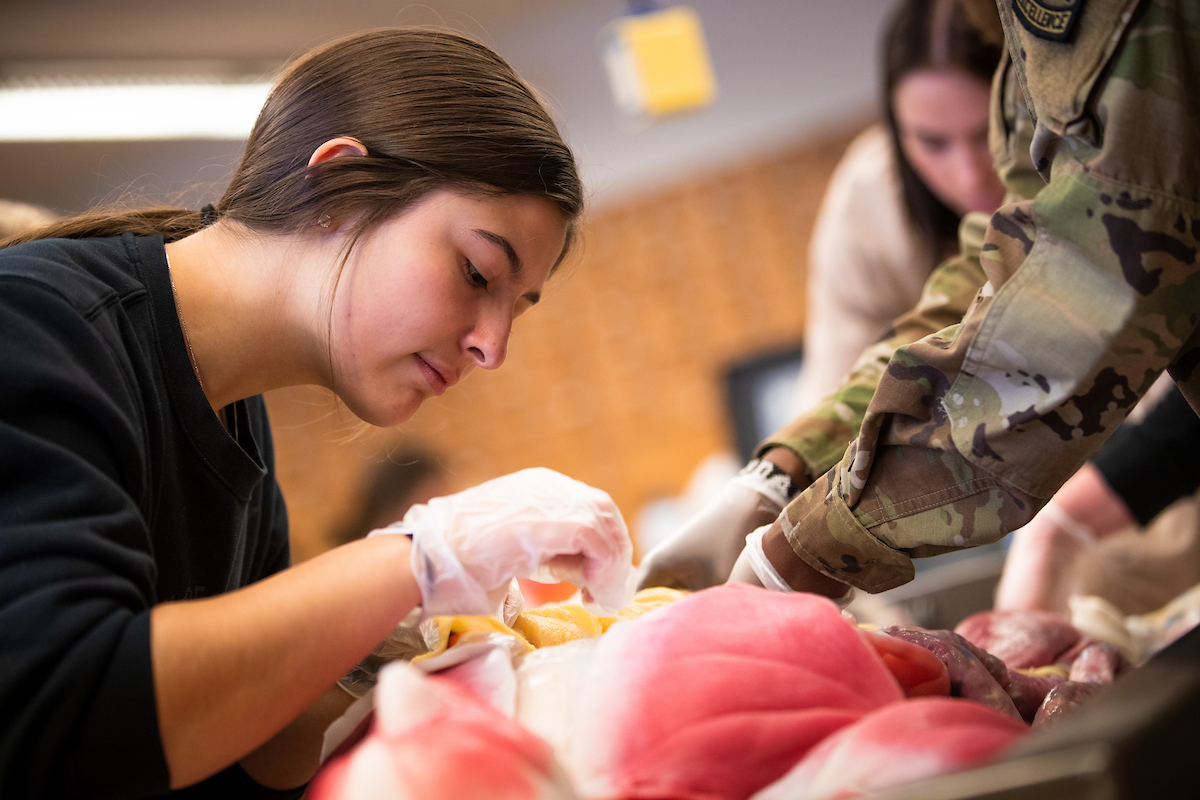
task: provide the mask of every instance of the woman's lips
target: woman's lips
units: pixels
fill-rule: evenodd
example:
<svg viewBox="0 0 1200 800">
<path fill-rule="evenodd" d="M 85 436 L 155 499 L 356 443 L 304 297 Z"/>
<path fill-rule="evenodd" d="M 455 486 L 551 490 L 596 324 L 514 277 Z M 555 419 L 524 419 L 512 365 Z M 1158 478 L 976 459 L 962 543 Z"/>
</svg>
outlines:
<svg viewBox="0 0 1200 800">
<path fill-rule="evenodd" d="M 450 384 L 448 380 L 435 368 L 427 361 L 419 355 L 415 355 L 416 362 L 419 368 L 426 380 L 435 395 L 440 395 L 444 393 Z"/>
</svg>

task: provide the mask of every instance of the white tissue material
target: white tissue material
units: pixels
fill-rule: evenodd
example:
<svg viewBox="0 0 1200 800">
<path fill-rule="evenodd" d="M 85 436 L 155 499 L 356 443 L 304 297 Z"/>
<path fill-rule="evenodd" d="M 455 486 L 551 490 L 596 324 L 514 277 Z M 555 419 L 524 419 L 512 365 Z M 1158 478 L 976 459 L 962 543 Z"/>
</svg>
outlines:
<svg viewBox="0 0 1200 800">
<path fill-rule="evenodd" d="M 460 686 L 478 699 L 511 718 L 515 715 L 517 687 L 512 658 L 521 647 L 517 639 L 507 634 L 470 632 L 462 635 L 457 644 L 436 656 L 422 660 L 413 666 L 428 674 L 436 673 Z"/>
<path fill-rule="evenodd" d="M 424 674 L 402 661 L 392 662 L 381 669 L 375 691 L 376 726 L 382 736 L 395 737 L 424 724 L 444 708 L 446 701 L 442 696 L 428 688 Z"/>
<path fill-rule="evenodd" d="M 576 795 L 548 745 L 490 706 L 482 703 L 449 679 L 425 676 L 419 669 L 402 662 L 394 662 L 381 670 L 375 692 L 375 725 L 365 739 L 345 756 L 335 757 L 310 785 L 306 797 L 318 800 L 532 800 L 576 800 Z"/>
<path fill-rule="evenodd" d="M 586 682 L 587 671 L 601 639 L 590 638 L 572 641 L 552 647 L 543 648 L 518 657 L 515 661 L 517 689 L 516 720 L 551 746 L 559 763 L 566 766 L 572 763 L 572 741 L 578 731 L 578 709 L 581 698 L 588 689 Z"/>
</svg>

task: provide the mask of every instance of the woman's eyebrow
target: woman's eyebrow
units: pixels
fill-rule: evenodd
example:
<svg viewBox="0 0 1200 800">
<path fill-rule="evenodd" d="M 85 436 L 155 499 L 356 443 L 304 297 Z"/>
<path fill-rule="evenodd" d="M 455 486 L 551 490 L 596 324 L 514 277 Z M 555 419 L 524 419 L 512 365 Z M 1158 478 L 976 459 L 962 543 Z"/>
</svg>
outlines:
<svg viewBox="0 0 1200 800">
<path fill-rule="evenodd" d="M 491 242 L 503 250 L 509 263 L 511 274 L 515 276 L 520 273 L 523 265 L 520 258 L 511 244 L 505 237 L 490 231 L 483 229 L 473 229 L 476 234 Z"/>
</svg>

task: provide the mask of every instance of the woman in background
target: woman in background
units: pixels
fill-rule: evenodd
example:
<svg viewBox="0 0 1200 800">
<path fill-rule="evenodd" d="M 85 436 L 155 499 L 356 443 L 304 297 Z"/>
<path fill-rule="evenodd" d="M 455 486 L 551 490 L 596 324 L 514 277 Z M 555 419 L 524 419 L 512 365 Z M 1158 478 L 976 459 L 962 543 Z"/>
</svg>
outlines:
<svg viewBox="0 0 1200 800">
<path fill-rule="evenodd" d="M 0 244 L 0 550 L 0 797 L 147 797 L 186 787 L 188 797 L 298 796 L 315 769 L 325 728 L 352 700 L 334 685 L 415 606 L 459 608 L 463 582 L 485 572 L 504 590 L 514 574 L 494 575 L 507 550 L 590 558 L 596 542 L 629 559 L 624 530 L 602 519 L 559 538 L 596 531 L 588 546 L 496 536 L 486 557 L 447 539 L 436 563 L 421 560 L 422 534 L 377 536 L 347 544 L 290 569 L 284 500 L 276 480 L 263 391 L 314 383 L 332 390 L 358 418 L 374 425 L 395 426 L 475 369 L 502 365 L 513 319 L 538 301 L 544 283 L 569 251 L 583 204 L 576 163 L 548 114 L 506 63 L 481 44 L 446 32 L 396 28 L 349 36 L 313 51 L 284 71 L 266 102 L 225 195 L 201 212 L 171 208 L 73 217 Z M 596 517 L 620 515 L 601 502 Z"/>
<path fill-rule="evenodd" d="M 883 120 L 857 136 L 835 170 L 821 206 L 810 250 L 804 361 L 797 389 L 796 412 L 806 411 L 839 386 L 856 358 L 887 329 L 891 322 L 916 304 L 926 279 L 938 263 L 958 251 L 957 227 L 967 212 L 992 212 L 1002 204 L 1004 189 L 994 169 L 987 139 L 990 83 L 1002 53 L 1003 35 L 994 4 L 985 0 L 904 0 L 894 12 L 883 39 Z"/>
</svg>

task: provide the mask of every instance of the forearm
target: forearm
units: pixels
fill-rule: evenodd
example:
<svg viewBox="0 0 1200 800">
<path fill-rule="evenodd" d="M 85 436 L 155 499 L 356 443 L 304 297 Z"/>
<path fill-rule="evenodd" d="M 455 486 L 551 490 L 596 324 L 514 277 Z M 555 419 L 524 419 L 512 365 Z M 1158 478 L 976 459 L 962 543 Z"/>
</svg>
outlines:
<svg viewBox="0 0 1200 800">
<path fill-rule="evenodd" d="M 152 660 L 160 733 L 173 788 L 190 785 L 256 750 L 295 720 L 376 644 L 421 600 L 409 567 L 409 541 L 403 536 L 385 536 L 354 542 L 238 591 L 202 600 L 166 603 L 153 608 L 151 624 Z"/>
<path fill-rule="evenodd" d="M 908 554 L 892 549 L 903 544 L 879 534 L 891 526 L 883 511 L 889 505 L 888 498 L 866 513 L 853 512 L 844 498 L 860 496 L 852 489 L 841 490 L 843 476 L 847 478 L 857 462 L 845 449 L 861 434 L 869 405 L 896 352 L 929 336 L 936 349 L 948 346 L 964 316 L 980 303 L 980 290 L 988 279 L 980 260 L 989 221 L 984 214 L 967 215 L 959 229 L 960 255 L 941 264 L 928 279 L 917 308 L 897 320 L 889 334 L 864 352 L 842 389 L 827 398 L 820 406 L 775 434 L 760 447 L 787 446 L 803 458 L 817 486 L 796 499 L 764 538 L 764 551 L 793 587 L 834 596 L 839 589 L 822 582 L 832 577 L 876 592 L 904 582 L 913 574 Z M 1029 156 L 1034 126 L 1007 61 L 999 69 L 993 86 L 990 140 L 995 164 L 1007 191 L 1005 204 L 1032 199 L 1044 185 Z M 941 495 L 948 507 L 916 520 L 915 530 L 928 526 L 940 532 L 953 544 L 974 538 L 973 521 L 979 511 L 992 518 L 1006 516 L 1015 524 L 1026 500 L 987 476 L 979 482 L 959 481 L 964 490 Z M 954 454 L 944 453 L 916 461 L 920 470 L 965 478 L 972 471 Z M 914 410 L 927 417 L 929 404 L 921 401 Z M 879 433 L 881 422 L 873 421 L 868 439 Z M 915 542 L 911 529 L 905 541 Z"/>
<path fill-rule="evenodd" d="M 319 698 L 281 731 L 239 762 L 247 774 L 259 783 L 272 789 L 289 789 L 310 781 L 319 766 L 325 731 L 356 699 L 337 685 L 322 693 Z"/>
<path fill-rule="evenodd" d="M 759 456 L 770 447 L 788 447 L 800 457 L 813 480 L 839 463 L 847 445 L 858 436 L 866 411 L 895 351 L 961 322 L 988 278 L 979 262 L 989 221 L 986 214 L 975 213 L 965 216 L 958 230 L 959 254 L 938 265 L 929 276 L 916 307 L 895 320 L 888 332 L 859 356 L 842 386 L 807 412 L 773 434 L 758 447 Z M 1034 130 L 1020 90 L 1007 69 L 1000 69 L 993 87 L 993 113 L 997 122 L 990 131 L 994 160 L 1007 190 L 1005 204 L 1035 197 L 1042 184 L 1028 153 Z"/>
<path fill-rule="evenodd" d="M 811 592 L 833 598 L 842 596 L 846 591 L 846 584 L 821 573 L 796 556 L 784 533 L 778 519 L 767 531 L 763 539 L 763 547 L 764 553 L 782 579 L 796 591 Z"/>
<path fill-rule="evenodd" d="M 987 223 L 984 215 L 970 215 L 959 231 L 963 254 L 939 265 L 925 285 L 921 300 L 913 310 L 897 319 L 886 337 L 870 347 L 860 357 L 843 387 L 812 409 L 764 441 L 758 448 L 758 456 L 776 463 L 792 475 L 796 490 L 804 490 L 838 463 L 849 445 L 859 434 L 872 397 L 895 351 L 960 322 L 986 279 L 977 261 Z M 808 561 L 799 555 L 803 548 L 793 549 L 785 532 L 786 514 L 763 537 L 764 552 L 784 580 L 795 589 L 836 597 L 845 592 L 845 585 L 818 570 L 834 571 L 821 561 L 827 557 L 817 552 L 807 553 Z M 854 558 L 862 554 L 853 547 L 839 549 L 836 555 Z M 898 557 L 897 566 L 908 558 Z"/>
<path fill-rule="evenodd" d="M 785 471 L 792 478 L 794 491 L 802 490 L 812 483 L 812 476 L 809 472 L 806 464 L 793 449 L 781 445 L 774 445 L 767 448 L 760 456 L 763 460 L 771 462 Z"/>
<path fill-rule="evenodd" d="M 1091 465 L 1101 476 L 1105 485 L 1121 501 L 1138 524 L 1145 526 L 1166 507 L 1180 498 L 1194 493 L 1200 485 L 1200 462 L 1194 457 L 1200 441 L 1200 420 L 1177 387 L 1172 387 L 1139 423 L 1122 426 L 1096 455 Z"/>
<path fill-rule="evenodd" d="M 1070 345 L 1096 349 L 1097 333 L 1053 325 L 1055 347 L 1046 348 L 1046 336 L 1036 333 L 1065 317 L 1077 325 L 1084 321 L 1079 311 L 1063 309 L 1065 299 L 1088 298 L 1091 318 L 1120 318 L 1082 289 L 1062 294 L 1044 292 L 1035 279 L 1007 280 L 1021 262 L 1036 274 L 1051 255 L 1025 249 L 1038 236 L 1030 200 L 997 211 L 988 230 L 985 264 L 994 290 L 981 292 L 960 324 L 897 350 L 878 385 L 859 433 L 839 464 L 785 509 L 784 531 L 797 556 L 816 569 L 865 590 L 879 592 L 908 581 L 914 572 L 909 559 L 989 543 L 1028 523 L 1036 511 L 1097 448 L 1103 437 L 1089 435 L 1114 428 L 1137 397 L 1128 387 L 1106 404 L 1093 400 L 1109 390 L 1104 373 L 1086 373 L 1098 358 L 1081 358 Z M 1064 360 L 1059 349 L 1073 354 Z"/>
</svg>

